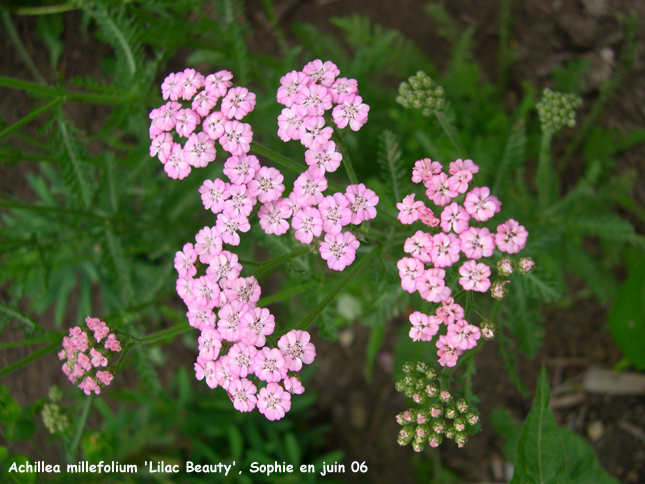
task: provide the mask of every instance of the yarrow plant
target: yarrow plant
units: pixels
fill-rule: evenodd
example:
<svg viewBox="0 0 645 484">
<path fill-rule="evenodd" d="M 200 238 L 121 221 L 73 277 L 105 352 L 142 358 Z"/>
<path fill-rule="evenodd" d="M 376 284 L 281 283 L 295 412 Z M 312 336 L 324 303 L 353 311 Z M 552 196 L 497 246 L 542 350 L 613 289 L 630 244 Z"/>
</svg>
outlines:
<svg viewBox="0 0 645 484">
<path fill-rule="evenodd" d="M 61 361 L 65 361 L 62 370 L 72 383 L 80 381 L 78 385 L 87 396 L 92 392 L 100 394 L 102 388 L 110 384 L 114 376 L 110 369 L 106 368 L 111 357 L 116 353 L 121 351 L 121 343 L 105 323 L 96 318 L 87 317 L 85 321 L 88 329 L 91 333 L 77 326 L 69 330 L 69 336 L 63 337 L 63 349 L 59 352 L 58 356 Z"/>
<path fill-rule="evenodd" d="M 256 203 L 262 204 L 257 211 L 260 226 L 267 234 L 284 235 L 292 228 L 295 239 L 317 251 L 332 270 L 341 271 L 354 261 L 359 242 L 356 236 L 342 228 L 375 218 L 378 197 L 362 183 L 349 185 L 344 193 L 324 194 L 328 186 L 325 173 L 336 171 L 343 158 L 331 138 L 335 130 L 328 125 L 324 115 L 329 110 L 337 128 L 359 129 L 366 121 L 369 108 L 359 95 L 355 79 L 337 78 L 339 70 L 332 62 L 316 60 L 307 64 L 301 72 L 294 71 L 285 75 L 277 92 L 277 101 L 287 106 L 278 119 L 278 135 L 285 141 L 297 138 L 307 149 L 305 159 L 309 167 L 295 180 L 290 196 L 284 197 L 284 178 L 278 169 L 261 165 L 257 156 L 249 154 L 252 137 L 252 126 L 240 122 L 255 106 L 255 95 L 242 87 L 233 87 L 232 75 L 228 70 L 205 76 L 191 69 L 169 75 L 162 85 L 162 95 L 169 102 L 150 113 L 151 155 L 161 160 L 170 178 L 183 179 L 195 168 L 206 166 L 216 158 L 215 141 L 230 154 L 222 170 L 229 180 L 206 180 L 199 190 L 205 209 L 217 215 L 215 225 L 202 228 L 195 236 L 195 243 L 188 243 L 176 254 L 177 292 L 187 306 L 189 324 L 199 330 L 199 355 L 195 364 L 196 377 L 212 388 L 223 386 L 238 411 L 247 412 L 256 408 L 270 420 L 281 419 L 289 409 L 291 395 L 305 391 L 296 374 L 304 364 L 312 363 L 316 353 L 308 332 L 294 329 L 281 336 L 276 346 L 266 345 L 276 326 L 274 316 L 265 308 L 258 307 L 261 289 L 255 277 L 241 277 L 242 267 L 237 256 L 225 247 L 240 245 L 240 233 L 248 232 Z M 206 266 L 205 274 L 197 276 L 197 266 Z M 183 147 L 178 140 L 188 138 Z M 192 103 L 185 107 L 178 100 Z M 220 99 L 220 110 L 215 110 Z"/>
</svg>

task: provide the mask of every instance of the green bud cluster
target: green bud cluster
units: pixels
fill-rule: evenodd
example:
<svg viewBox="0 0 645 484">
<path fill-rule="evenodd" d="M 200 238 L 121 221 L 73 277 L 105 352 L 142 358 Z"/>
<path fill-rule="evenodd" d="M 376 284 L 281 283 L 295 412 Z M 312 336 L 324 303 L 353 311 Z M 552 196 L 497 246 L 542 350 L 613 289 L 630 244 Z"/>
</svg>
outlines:
<svg viewBox="0 0 645 484">
<path fill-rule="evenodd" d="M 434 111 L 442 111 L 445 105 L 445 94 L 443 88 L 439 86 L 426 74 L 421 70 L 415 75 L 410 77 L 407 82 L 401 82 L 399 89 L 399 95 L 396 100 L 402 105 L 407 108 L 422 109 L 423 115 L 427 116 L 431 115 Z"/>
<path fill-rule="evenodd" d="M 62 390 L 56 386 L 51 386 L 48 396 L 50 401 L 44 405 L 41 411 L 41 417 L 46 428 L 53 434 L 57 433 L 62 434 L 66 432 L 70 427 L 70 422 L 69 418 L 65 413 L 63 409 L 58 402 L 62 399 L 63 395 Z"/>
<path fill-rule="evenodd" d="M 582 100 L 576 95 L 551 91 L 549 88 L 545 88 L 540 101 L 536 106 L 540 120 L 542 131 L 546 132 L 555 133 L 559 131 L 564 126 L 575 127 L 575 110 L 579 108 L 582 104 Z"/>
<path fill-rule="evenodd" d="M 397 415 L 397 422 L 403 427 L 398 435 L 397 442 L 401 445 L 412 444 L 413 449 L 418 452 L 422 451 L 427 444 L 435 448 L 443 441 L 444 437 L 453 440 L 461 447 L 466 443 L 469 434 L 474 432 L 474 427 L 479 421 L 479 415 L 471 409 L 465 398 L 454 401 L 450 392 L 446 390 L 441 390 L 437 371 L 429 367 L 427 363 L 421 362 L 416 365 L 412 363 L 405 363 L 403 369 L 405 374 L 404 378 L 395 383 L 397 390 L 421 405 L 421 408 L 411 408 Z"/>
</svg>

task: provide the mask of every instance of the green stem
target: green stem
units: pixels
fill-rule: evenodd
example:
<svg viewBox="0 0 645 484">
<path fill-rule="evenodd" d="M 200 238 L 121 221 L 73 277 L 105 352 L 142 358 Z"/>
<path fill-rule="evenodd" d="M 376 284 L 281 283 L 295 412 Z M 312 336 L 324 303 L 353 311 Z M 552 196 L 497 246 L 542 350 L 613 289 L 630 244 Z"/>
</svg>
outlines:
<svg viewBox="0 0 645 484">
<path fill-rule="evenodd" d="M 27 339 L 5 343 L 0 344 L 0 350 L 4 350 L 19 347 L 27 346 L 40 343 L 47 342 L 52 340 L 52 336 L 51 335 L 45 336 L 34 338 Z M 56 342 L 58 343 L 58 339 Z"/>
<path fill-rule="evenodd" d="M 0 305 L 0 312 L 5 314 L 12 318 L 14 318 L 20 321 L 25 325 L 31 330 L 40 329 L 38 325 L 31 319 L 20 312 L 10 307 Z"/>
<path fill-rule="evenodd" d="M 11 39 L 19 53 L 23 61 L 33 77 L 40 84 L 45 85 L 46 81 L 36 66 L 34 62 L 20 38 L 19 34 L 16 30 L 8 10 L 3 10 L 2 13 L 3 22 Z"/>
<path fill-rule="evenodd" d="M 324 299 L 319 302 L 293 329 L 298 329 L 302 330 L 306 329 L 336 296 L 364 267 L 372 258 L 381 252 L 381 246 L 374 247 L 374 248 L 359 261 L 353 264 L 353 266 L 338 284 L 326 295 Z"/>
<path fill-rule="evenodd" d="M 457 151 L 459 157 L 466 157 L 466 151 L 462 143 L 458 137 L 456 132 L 450 124 L 443 111 L 434 111 L 436 117 L 444 131 Z"/>
<path fill-rule="evenodd" d="M 290 298 L 295 295 L 308 291 L 315 288 L 318 284 L 315 282 L 311 282 L 284 290 L 277 293 L 260 299 L 257 303 L 259 307 L 265 307 L 273 303 L 286 299 Z"/>
<path fill-rule="evenodd" d="M 62 104 L 64 98 L 58 98 L 53 101 L 33 111 L 29 114 L 17 122 L 6 128 L 0 132 L 0 140 L 6 137 L 15 131 L 19 130 L 23 126 L 29 123 L 36 118 L 50 110 L 55 108 Z"/>
<path fill-rule="evenodd" d="M 16 15 L 23 15 L 36 16 L 54 14 L 75 10 L 80 8 L 73 3 L 64 3 L 66 4 L 52 5 L 41 6 L 25 7 L 19 7 L 12 10 L 12 13 Z"/>
<path fill-rule="evenodd" d="M 182 324 L 160 331 L 156 332 L 141 338 L 136 339 L 134 346 L 141 346 L 146 345 L 153 344 L 159 341 L 175 336 L 193 329 L 190 325 L 186 324 Z"/>
<path fill-rule="evenodd" d="M 22 367 L 48 353 L 55 348 L 60 345 L 62 338 L 59 340 L 53 341 L 52 343 L 34 352 L 12 364 L 0 369 L 0 377 L 3 377 L 21 368 Z"/>
<path fill-rule="evenodd" d="M 253 273 L 252 275 L 257 278 L 261 274 L 267 270 L 277 265 L 303 255 L 310 253 L 312 251 L 308 245 L 303 248 L 274 258 L 262 263 Z"/>
<path fill-rule="evenodd" d="M 539 202 L 542 208 L 546 208 L 548 205 L 550 197 L 549 196 L 554 182 L 551 158 L 551 145 L 552 133 L 548 131 L 543 131 L 541 141 L 538 166 L 536 177 L 536 182 L 538 193 Z"/>
<path fill-rule="evenodd" d="M 255 142 L 250 142 L 251 149 L 258 154 L 266 157 L 278 164 L 297 173 L 302 173 L 309 169 L 307 165 L 296 162 L 262 145 Z M 328 188 L 344 193 L 345 189 L 336 183 L 328 179 Z"/>
<path fill-rule="evenodd" d="M 83 405 L 73 438 L 67 451 L 67 457 L 68 463 L 74 462 L 76 454 L 89 413 L 90 408 L 93 401 L 93 394 L 90 394 L 86 399 Z"/>
<path fill-rule="evenodd" d="M 510 45 L 511 23 L 512 19 L 511 12 L 512 0 L 502 0 L 499 15 L 499 38 L 498 61 L 498 75 L 497 84 L 499 97 L 502 97 L 505 93 L 507 81 L 508 71 L 512 61 Z"/>
<path fill-rule="evenodd" d="M 342 159 L 343 164 L 346 170 L 351 184 L 358 184 L 358 180 L 346 147 L 345 142 L 347 132 L 344 132 L 341 136 L 338 130 L 334 129 L 334 134 L 333 138 L 336 140 L 343 158 Z"/>
</svg>

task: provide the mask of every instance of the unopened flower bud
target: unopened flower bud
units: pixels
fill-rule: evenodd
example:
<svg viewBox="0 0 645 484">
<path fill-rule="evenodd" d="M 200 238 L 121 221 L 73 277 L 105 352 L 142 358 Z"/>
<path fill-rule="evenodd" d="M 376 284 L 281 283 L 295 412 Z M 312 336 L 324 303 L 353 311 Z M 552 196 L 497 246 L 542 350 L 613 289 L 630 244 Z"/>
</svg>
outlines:
<svg viewBox="0 0 645 484">
<path fill-rule="evenodd" d="M 455 427 L 449 426 L 444 430 L 444 434 L 446 438 L 452 439 L 455 437 L 456 433 L 456 432 L 454 428 Z"/>
<path fill-rule="evenodd" d="M 48 403 L 43 406 L 41 416 L 46 427 L 52 434 L 57 433 L 64 433 L 69 427 L 70 422 L 67 416 L 62 412 L 62 408 L 56 403 Z"/>
<path fill-rule="evenodd" d="M 409 444 L 414 436 L 414 430 L 413 426 L 407 426 L 400 430 L 397 440 L 398 444 L 403 446 Z"/>
<path fill-rule="evenodd" d="M 409 374 L 413 372 L 415 367 L 414 363 L 410 362 L 405 362 L 407 363 L 404 363 L 402 368 L 404 373 L 407 374 Z"/>
<path fill-rule="evenodd" d="M 429 438 L 429 445 L 434 448 L 438 447 L 441 443 L 443 439 L 443 435 L 434 435 L 430 437 Z"/>
<path fill-rule="evenodd" d="M 418 424 L 425 424 L 428 420 L 428 414 L 427 409 L 424 409 L 419 411 L 416 417 L 416 420 Z"/>
<path fill-rule="evenodd" d="M 541 99 L 536 106 L 540 120 L 542 131 L 547 132 L 554 133 L 558 131 L 564 126 L 575 127 L 575 110 L 579 108 L 582 104 L 582 100 L 576 95 L 551 91 L 550 89 L 545 88 Z"/>
<path fill-rule="evenodd" d="M 428 380 L 432 381 L 437 379 L 438 378 L 438 374 L 437 371 L 431 368 L 426 371 L 426 376 Z"/>
<path fill-rule="evenodd" d="M 404 380 L 398 380 L 395 384 L 395 389 L 399 392 L 405 392 L 407 385 L 406 385 Z"/>
<path fill-rule="evenodd" d="M 451 405 L 445 409 L 445 416 L 450 419 L 455 419 L 457 415 L 457 411 L 455 407 Z"/>
<path fill-rule="evenodd" d="M 468 435 L 466 433 L 462 432 L 457 432 L 454 437 L 454 440 L 460 448 L 464 446 L 468 439 Z"/>
<path fill-rule="evenodd" d="M 53 385 L 55 386 L 51 386 L 48 395 L 49 399 L 53 402 L 57 402 L 61 400 L 63 396 L 63 393 L 59 386 Z"/>
<path fill-rule="evenodd" d="M 443 413 L 443 409 L 441 405 L 436 403 L 430 407 L 430 413 L 433 418 L 438 418 Z"/>
<path fill-rule="evenodd" d="M 446 428 L 446 424 L 444 420 L 440 419 L 439 419 L 434 422 L 433 421 L 432 428 L 434 433 L 439 434 L 443 433 L 444 429 Z"/>
<path fill-rule="evenodd" d="M 530 272 L 534 269 L 535 265 L 535 263 L 531 258 L 525 257 L 527 258 L 522 258 L 520 259 L 518 264 L 519 270 L 522 274 L 526 274 Z"/>
<path fill-rule="evenodd" d="M 413 420 L 412 415 L 410 411 L 404 411 L 396 416 L 397 422 L 401 425 L 407 425 L 413 422 Z"/>
<path fill-rule="evenodd" d="M 418 425 L 416 429 L 416 437 L 414 438 L 423 438 L 427 436 L 430 432 L 427 426 L 428 425 Z"/>
<path fill-rule="evenodd" d="M 426 393 L 414 393 L 412 397 L 412 399 L 416 402 L 414 403 L 421 404 L 425 403 L 428 401 L 428 397 L 424 394 Z"/>
<path fill-rule="evenodd" d="M 481 334 L 485 340 L 490 341 L 494 339 L 498 331 L 498 326 L 494 322 L 490 321 L 483 321 L 480 325 Z"/>
<path fill-rule="evenodd" d="M 429 367 L 427 363 L 425 361 L 421 361 L 419 362 L 418 362 L 416 367 L 417 371 L 424 374 L 428 371 Z"/>
<path fill-rule="evenodd" d="M 459 399 L 456 403 L 457 410 L 461 413 L 463 414 L 468 411 L 469 406 L 468 405 L 467 401 L 464 399 Z"/>
<path fill-rule="evenodd" d="M 450 401 L 452 398 L 450 392 L 444 390 L 439 393 L 439 399 L 443 402 L 445 403 Z"/>
<path fill-rule="evenodd" d="M 491 296 L 496 299 L 503 299 L 506 295 L 508 291 L 507 283 L 510 283 L 510 279 L 506 281 L 493 283 L 491 289 Z"/>
<path fill-rule="evenodd" d="M 504 277 L 509 276 L 513 271 L 515 264 L 512 260 L 506 257 L 502 257 L 498 262 L 497 267 L 498 274 Z"/>
<path fill-rule="evenodd" d="M 411 76 L 407 82 L 402 82 L 399 88 L 399 95 L 396 100 L 406 108 L 422 109 L 423 116 L 428 116 L 435 111 L 443 110 L 445 103 L 445 93 L 442 87 L 436 85 L 432 79 L 420 70 L 415 76 Z"/>
<path fill-rule="evenodd" d="M 479 419 L 479 415 L 474 412 L 471 411 L 467 413 L 465 417 L 469 425 L 474 425 L 478 423 Z"/>
<path fill-rule="evenodd" d="M 438 388 L 435 386 L 431 384 L 430 384 L 426 386 L 426 395 L 427 393 L 428 397 L 432 397 L 436 395 L 438 391 Z"/>
<path fill-rule="evenodd" d="M 426 439 L 424 438 L 415 438 L 412 444 L 413 450 L 416 452 L 422 452 L 425 447 L 426 443 Z"/>
<path fill-rule="evenodd" d="M 457 432 L 462 432 L 465 430 L 466 426 L 466 422 L 463 418 L 459 417 L 454 420 L 453 425 L 454 427 Z"/>
<path fill-rule="evenodd" d="M 417 382 L 417 378 L 413 375 L 411 374 L 407 374 L 404 379 L 405 385 L 411 387 L 415 387 Z"/>
</svg>

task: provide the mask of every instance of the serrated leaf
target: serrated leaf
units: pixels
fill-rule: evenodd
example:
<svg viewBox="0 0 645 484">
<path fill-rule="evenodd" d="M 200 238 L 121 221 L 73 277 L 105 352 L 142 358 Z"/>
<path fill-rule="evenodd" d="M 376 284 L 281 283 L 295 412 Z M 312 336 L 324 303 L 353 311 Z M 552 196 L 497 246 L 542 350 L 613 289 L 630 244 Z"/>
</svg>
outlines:
<svg viewBox="0 0 645 484">
<path fill-rule="evenodd" d="M 559 433 L 564 449 L 567 472 L 573 484 L 619 484 L 619 481 L 608 475 L 607 473 L 601 466 L 589 443 L 582 437 L 565 427 L 559 427 Z"/>
<path fill-rule="evenodd" d="M 581 216 L 567 222 L 567 228 L 577 234 L 584 235 L 596 236 L 603 239 L 614 241 L 635 242 L 636 240 L 634 228 L 628 220 L 624 219 L 617 215 L 609 214 L 604 215 L 588 216 Z"/>
<path fill-rule="evenodd" d="M 526 128 L 524 119 L 519 119 L 513 127 L 510 133 L 505 147 L 504 154 L 499 164 L 494 184 L 491 193 L 495 195 L 500 195 L 502 186 L 511 186 L 511 178 L 514 174 L 518 166 L 520 166 L 524 158 L 526 149 Z"/>
<path fill-rule="evenodd" d="M 135 367 L 139 376 L 149 391 L 156 394 L 161 391 L 161 385 L 158 374 L 152 362 L 149 352 L 149 348 L 141 346 L 136 349 Z"/>
<path fill-rule="evenodd" d="M 403 196 L 403 187 L 405 183 L 407 175 L 407 171 L 401 160 L 401 151 L 395 135 L 386 129 L 379 137 L 379 147 L 377 160 L 381 169 L 382 178 L 384 182 L 384 186 L 387 190 L 393 201 L 394 206 L 402 200 Z"/>
<path fill-rule="evenodd" d="M 537 385 L 537 390 L 535 402 L 524 423 L 517 448 L 517 455 L 513 477 L 510 484 L 572 484 L 571 480 L 567 474 L 564 451 L 555 419 L 549 408 L 550 392 L 546 370 L 542 367 Z"/>
<path fill-rule="evenodd" d="M 558 300 L 563 295 L 563 289 L 557 280 L 553 278 L 550 274 L 538 268 L 534 271 L 530 273 L 522 275 L 522 281 L 527 287 L 529 294 L 534 295 L 545 302 L 552 302 Z"/>
</svg>

